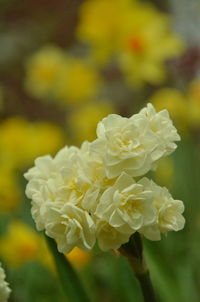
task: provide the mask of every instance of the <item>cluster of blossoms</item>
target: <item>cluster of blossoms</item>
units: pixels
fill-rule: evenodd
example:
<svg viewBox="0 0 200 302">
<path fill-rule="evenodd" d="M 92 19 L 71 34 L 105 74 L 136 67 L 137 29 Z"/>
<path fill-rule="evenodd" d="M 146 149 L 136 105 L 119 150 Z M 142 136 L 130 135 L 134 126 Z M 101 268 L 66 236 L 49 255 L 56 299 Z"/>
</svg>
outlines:
<svg viewBox="0 0 200 302">
<path fill-rule="evenodd" d="M 176 143 L 180 138 L 166 110 L 161 111 L 157 113 L 152 105 L 148 104 L 146 108 L 129 118 L 122 117 L 114 114 L 109 115 L 100 122 L 97 127 L 97 139 L 92 142 L 85 141 L 80 148 L 72 147 L 66 147 L 59 151 L 54 158 L 48 155 L 36 159 L 35 166 L 24 175 L 28 181 L 26 192 L 27 196 L 32 200 L 32 214 L 38 230 L 45 230 L 46 234 L 56 240 L 60 252 L 64 253 L 68 252 L 76 246 L 83 249 L 91 249 L 97 240 L 100 248 L 103 250 L 116 249 L 129 240 L 130 236 L 136 232 L 140 233 L 150 240 L 159 240 L 162 234 L 172 230 L 178 231 L 184 227 L 184 220 L 182 213 L 184 209 L 183 203 L 178 200 L 174 200 L 166 188 L 159 186 L 144 176 L 149 171 L 156 168 L 158 161 L 162 158 L 172 153 L 176 148 Z"/>
<path fill-rule="evenodd" d="M 1 262 L 0 265 L 0 301 L 2 302 L 6 302 L 9 296 L 11 290 L 10 289 L 7 282 L 5 280 L 5 273 L 2 267 L 1 266 Z"/>
</svg>

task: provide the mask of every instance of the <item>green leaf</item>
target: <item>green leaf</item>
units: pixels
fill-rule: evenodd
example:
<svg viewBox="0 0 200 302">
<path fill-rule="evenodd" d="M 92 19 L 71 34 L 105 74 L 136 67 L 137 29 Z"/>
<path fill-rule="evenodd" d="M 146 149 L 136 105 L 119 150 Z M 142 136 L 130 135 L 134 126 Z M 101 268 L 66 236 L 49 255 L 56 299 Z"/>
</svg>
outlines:
<svg viewBox="0 0 200 302">
<path fill-rule="evenodd" d="M 61 284 L 66 295 L 67 299 L 66 301 L 71 302 L 90 302 L 90 300 L 87 294 L 80 281 L 80 280 L 75 271 L 69 262 L 65 257 L 64 255 L 58 252 L 57 247 L 57 246 L 54 240 L 50 238 L 45 235 L 49 248 L 53 256 L 56 267 Z"/>
<path fill-rule="evenodd" d="M 161 255 L 161 258 L 158 254 L 159 250 L 158 249 L 156 253 L 156 247 L 147 240 L 145 240 L 145 256 L 152 278 L 154 284 L 157 292 L 160 296 L 160 301 L 166 302 L 173 301 L 183 301 L 181 298 L 181 293 L 178 282 L 176 280 L 174 275 L 170 274 L 168 270 L 167 269 L 166 264 L 163 260 Z"/>
</svg>

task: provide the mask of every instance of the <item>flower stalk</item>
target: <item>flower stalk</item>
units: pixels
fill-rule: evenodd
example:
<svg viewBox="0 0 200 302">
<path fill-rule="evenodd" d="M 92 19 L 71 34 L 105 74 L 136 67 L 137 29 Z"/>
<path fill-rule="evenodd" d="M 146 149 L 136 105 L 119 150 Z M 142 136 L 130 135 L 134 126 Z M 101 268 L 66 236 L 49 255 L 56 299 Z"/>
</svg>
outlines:
<svg viewBox="0 0 200 302">
<path fill-rule="evenodd" d="M 124 244 L 120 247 L 119 251 L 121 255 L 126 257 L 140 285 L 144 299 L 145 302 L 157 302 L 156 296 L 154 290 L 150 277 L 149 271 L 146 264 L 144 257 L 142 240 L 140 234 L 136 232 L 136 233 L 132 235 L 128 243 Z"/>
<path fill-rule="evenodd" d="M 64 255 L 58 252 L 57 247 L 57 246 L 54 240 L 49 237 L 45 236 L 48 246 L 51 252 L 54 259 L 55 264 L 58 275 L 59 278 L 65 294 L 67 299 L 66 301 L 80 302 L 84 301 L 85 302 L 91 302 L 91 301 L 81 283 L 80 279 L 71 265 Z"/>
</svg>

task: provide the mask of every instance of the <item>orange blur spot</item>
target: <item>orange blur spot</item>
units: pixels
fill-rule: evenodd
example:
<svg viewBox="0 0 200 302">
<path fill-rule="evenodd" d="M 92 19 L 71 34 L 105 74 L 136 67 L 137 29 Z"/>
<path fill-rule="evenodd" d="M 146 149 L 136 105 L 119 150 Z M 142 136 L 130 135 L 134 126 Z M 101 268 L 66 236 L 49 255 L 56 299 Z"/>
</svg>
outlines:
<svg viewBox="0 0 200 302">
<path fill-rule="evenodd" d="M 37 252 L 37 246 L 28 244 L 23 244 L 20 248 L 20 253 L 23 258 L 24 256 L 24 259 L 30 259 L 34 258 L 34 257 Z"/>
<path fill-rule="evenodd" d="M 136 37 L 131 38 L 128 43 L 129 47 L 133 52 L 137 52 L 137 53 L 142 51 L 144 48 L 144 44 L 141 38 L 136 36 Z"/>
</svg>

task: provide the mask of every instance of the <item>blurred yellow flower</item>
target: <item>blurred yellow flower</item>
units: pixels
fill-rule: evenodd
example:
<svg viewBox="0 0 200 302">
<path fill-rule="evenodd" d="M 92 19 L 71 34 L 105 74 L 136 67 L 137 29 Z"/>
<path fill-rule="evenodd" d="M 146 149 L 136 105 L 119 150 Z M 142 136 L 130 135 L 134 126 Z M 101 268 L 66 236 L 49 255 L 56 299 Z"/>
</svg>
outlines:
<svg viewBox="0 0 200 302">
<path fill-rule="evenodd" d="M 26 167 L 31 164 L 35 157 L 47 153 L 53 153 L 59 149 L 64 143 L 64 137 L 60 128 L 50 123 L 44 122 L 31 123 L 21 117 L 11 117 L 4 120 L 0 124 L 0 163 L 1 167 L 0 180 L 0 185 L 1 189 L 0 194 L 0 210 L 4 212 L 11 212 L 16 209 L 21 202 L 22 198 L 21 191 L 17 177 L 17 171 Z"/>
<path fill-rule="evenodd" d="M 41 263 L 53 272 L 55 272 L 55 268 L 52 256 L 49 250 L 43 237 L 41 236 L 30 227 L 26 224 L 18 220 L 13 220 L 9 225 L 7 231 L 0 239 L 0 255 L 4 260 L 10 267 L 16 268 L 28 262 L 33 260 L 38 261 Z M 83 251 L 75 247 L 70 253 L 65 255 L 72 264 L 73 265 L 80 268 L 85 267 L 89 262 L 93 253 L 89 252 Z"/>
<path fill-rule="evenodd" d="M 3 164 L 3 162 L 12 163 L 13 166 L 16 162 L 19 163 L 24 156 L 24 152 L 26 149 L 26 143 L 28 136 L 28 132 L 27 123 L 23 118 L 17 117 L 13 117 L 5 119 L 1 122 L 0 127 L 0 160 Z"/>
<path fill-rule="evenodd" d="M 109 101 L 104 100 L 102 101 L 89 103 L 79 108 L 74 110 L 71 114 L 68 121 L 70 126 L 72 135 L 76 143 L 79 144 L 84 140 L 93 141 L 96 137 L 96 127 L 98 123 L 101 119 L 109 114 L 114 113 L 116 111 L 114 107 Z"/>
<path fill-rule="evenodd" d="M 33 230 L 27 225 L 19 221 L 13 221 L 8 227 L 7 233 L 0 239 L 0 254 L 3 259 L 12 267 L 17 267 L 29 261 L 36 260 L 40 252 L 41 240 L 40 236 Z"/>
<path fill-rule="evenodd" d="M 27 152 L 27 159 L 29 162 L 33 160 L 34 159 L 36 154 L 38 154 L 42 155 L 48 153 L 54 154 L 60 147 L 64 145 L 65 137 L 64 139 L 64 134 L 61 128 L 56 125 L 52 123 L 41 121 L 42 122 L 29 123 L 29 138 Z"/>
<path fill-rule="evenodd" d="M 0 212 L 3 212 L 7 213 L 11 212 L 17 208 L 21 202 L 22 198 L 22 196 L 21 191 L 17 182 L 17 178 L 13 170 L 6 167 L 1 166 L 0 181 Z"/>
<path fill-rule="evenodd" d="M 80 23 L 77 30 L 77 34 L 78 38 L 82 41 L 90 44 L 93 48 L 94 55 L 98 61 L 103 62 L 107 61 L 112 54 L 118 49 L 119 43 L 119 36 L 121 33 L 121 28 L 126 21 L 127 14 L 128 10 L 132 8 L 131 0 L 88 0 L 83 3 L 81 8 L 80 15 Z"/>
<path fill-rule="evenodd" d="M 53 153 L 64 144 L 64 136 L 60 128 L 53 124 L 46 122 L 38 122 L 32 123 L 21 117 L 11 117 L 2 121 L 0 125 L 0 163 L 7 163 L 12 166 L 16 168 L 22 168 L 28 165 L 33 161 L 36 156 L 42 155 L 46 153 Z"/>
<path fill-rule="evenodd" d="M 82 268 L 89 264 L 90 261 L 92 256 L 92 252 L 90 251 L 85 251 L 80 249 L 76 247 L 71 251 L 71 252 L 65 255 L 68 260 L 69 260 L 71 264 L 78 268 Z"/>
<path fill-rule="evenodd" d="M 6 262 L 10 267 L 16 268 L 30 261 L 39 261 L 45 266 L 52 271 L 54 271 L 54 265 L 53 260 L 51 254 L 48 249 L 45 241 L 43 237 L 36 232 L 29 226 L 21 221 L 17 220 L 13 220 L 9 225 L 7 231 L 0 239 L 0 255 Z"/>
<path fill-rule="evenodd" d="M 85 101 L 94 97 L 97 92 L 100 85 L 100 78 L 96 70 L 92 66 L 82 59 L 80 59 L 70 56 L 66 56 L 66 60 L 61 69 L 58 77 L 54 87 L 54 97 L 59 100 L 64 104 L 71 104 L 73 105 Z"/>
<path fill-rule="evenodd" d="M 148 82 L 153 84 L 157 84 L 163 81 L 166 73 L 164 63 L 167 60 L 181 53 L 183 49 L 183 44 L 180 39 L 171 32 L 169 16 L 160 12 L 150 4 L 140 3 L 139 1 L 121 0 L 88 0 L 83 3 L 80 15 L 80 24 L 77 31 L 77 36 L 81 41 L 89 43 L 96 59 L 101 63 L 105 63 L 113 56 L 119 64 L 127 80 L 130 85 L 139 85 L 144 82 Z"/>
<path fill-rule="evenodd" d="M 170 115 L 174 121 L 176 125 L 179 130 L 186 134 L 189 130 L 193 130 L 200 127 L 200 80 L 196 79 L 188 87 L 184 93 L 179 90 L 174 88 L 163 88 L 159 90 L 151 96 L 150 101 L 153 103 L 157 110 L 167 109 L 170 113 Z"/>
<path fill-rule="evenodd" d="M 189 108 L 188 115 L 189 122 L 191 127 L 195 129 L 195 128 L 199 128 L 200 126 L 200 104 L 196 103 L 198 102 L 192 101 L 191 101 L 188 107 Z"/>
<path fill-rule="evenodd" d="M 27 61 L 26 68 L 26 72 L 25 87 L 30 94 L 37 98 L 45 98 L 47 97 L 52 98 L 52 87 L 56 80 L 65 59 L 65 55 L 62 49 L 53 45 L 47 45 L 32 55 Z"/>
<path fill-rule="evenodd" d="M 186 97 L 182 92 L 177 89 L 173 88 L 164 88 L 159 90 L 151 96 L 150 100 L 158 111 L 160 110 L 167 109 L 179 130 L 186 131 L 188 128 L 188 102 Z"/>
<path fill-rule="evenodd" d="M 59 47 L 51 45 L 52 46 L 47 45 L 34 54 L 27 60 L 26 71 L 25 88 L 34 97 L 52 100 L 57 100 L 62 104 L 75 104 L 93 97 L 97 91 L 100 83 L 100 79 L 98 73 L 90 63 L 83 59 L 68 55 Z"/>
<path fill-rule="evenodd" d="M 183 49 L 183 43 L 178 36 L 177 36 L 171 31 L 170 24 L 170 20 L 168 16 L 158 11 L 152 6 L 149 4 L 142 4 L 136 1 L 134 8 L 128 13 L 121 40 L 120 45 L 119 63 L 130 85 L 141 85 L 144 81 L 153 84 L 158 84 L 164 81 L 166 74 L 166 69 L 164 63 L 167 60 L 182 53 Z"/>
</svg>

